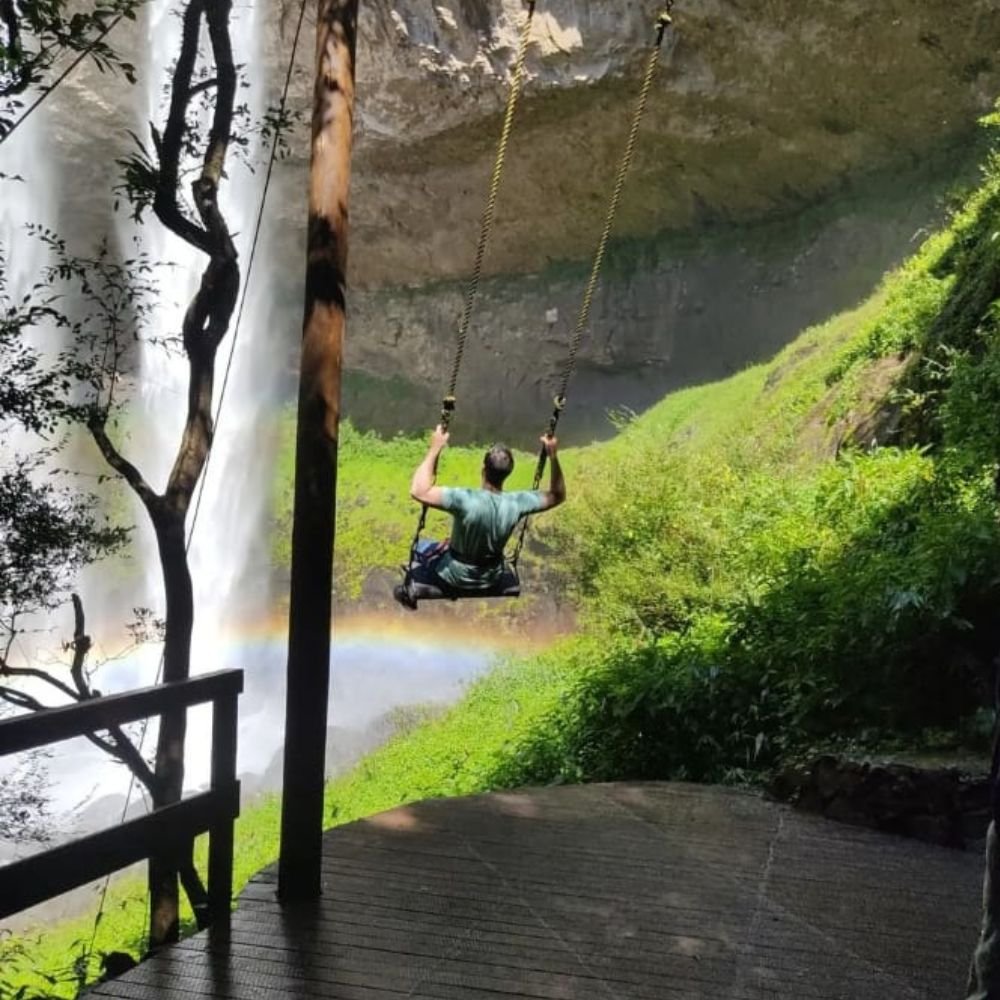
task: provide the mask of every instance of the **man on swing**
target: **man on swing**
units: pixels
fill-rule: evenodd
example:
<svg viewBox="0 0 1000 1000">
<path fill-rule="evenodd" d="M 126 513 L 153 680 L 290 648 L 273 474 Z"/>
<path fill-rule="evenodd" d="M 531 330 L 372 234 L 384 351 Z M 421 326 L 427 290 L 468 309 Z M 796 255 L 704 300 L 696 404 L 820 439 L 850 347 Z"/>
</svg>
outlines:
<svg viewBox="0 0 1000 1000">
<path fill-rule="evenodd" d="M 433 432 L 427 454 L 413 474 L 410 492 L 414 500 L 429 507 L 449 512 L 453 516 L 452 537 L 444 542 L 422 541 L 417 551 L 418 566 L 410 570 L 409 581 L 472 596 L 497 586 L 504 574 L 504 549 L 516 525 L 525 516 L 554 508 L 566 500 L 566 487 L 557 454 L 558 441 L 554 436 L 543 436 L 542 440 L 550 467 L 549 490 L 503 492 L 503 484 L 513 469 L 513 454 L 505 445 L 495 444 L 484 456 L 480 489 L 448 488 L 435 485 L 439 456 L 449 442 L 449 434 L 439 425 Z M 416 609 L 416 601 L 405 584 L 394 588 L 394 598 L 408 608 Z"/>
</svg>

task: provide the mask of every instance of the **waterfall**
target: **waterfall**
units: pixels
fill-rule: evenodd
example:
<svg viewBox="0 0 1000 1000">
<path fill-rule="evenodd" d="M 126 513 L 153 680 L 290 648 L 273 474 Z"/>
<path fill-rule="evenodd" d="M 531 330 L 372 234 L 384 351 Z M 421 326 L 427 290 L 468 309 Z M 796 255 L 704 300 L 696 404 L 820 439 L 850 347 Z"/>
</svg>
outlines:
<svg viewBox="0 0 1000 1000">
<path fill-rule="evenodd" d="M 54 227 L 56 223 L 49 194 L 52 189 L 53 162 L 40 115 L 32 115 L 0 146 L 0 174 L 6 175 L 0 182 L 0 241 L 5 257 L 5 267 L 9 296 L 18 302 L 30 289 L 46 260 L 45 250 L 39 242 L 26 236 L 25 228 L 28 223 L 39 223 Z"/>
<path fill-rule="evenodd" d="M 207 259 L 168 232 L 152 214 L 137 227 L 124 211 L 110 215 L 111 189 L 119 173 L 112 159 L 124 152 L 126 128 L 148 142 L 150 121 L 164 125 L 172 65 L 178 49 L 183 0 L 150 0 L 135 31 L 142 37 L 112 39 L 137 52 L 139 83 L 131 88 L 112 76 L 65 83 L 0 150 L 0 172 L 24 174 L 27 183 L 0 182 L 0 240 L 14 249 L 7 266 L 14 290 L 30 287 L 44 262 L 44 248 L 22 231 L 28 220 L 65 231 L 71 254 L 87 254 L 104 233 L 89 214 L 81 227 L 78 202 L 65 196 L 80 135 L 67 128 L 77 100 L 88 101 L 86 141 L 105 176 L 86 209 L 100 217 L 106 204 L 109 234 L 125 256 L 134 256 L 133 242 L 154 261 L 170 262 L 160 273 L 161 299 L 124 383 L 132 390 L 111 436 L 158 493 L 164 488 L 183 427 L 188 367 L 177 340 L 184 314 Z M 190 552 L 195 597 L 194 674 L 235 666 L 246 670 L 246 689 L 240 705 L 239 768 L 269 781 L 280 774 L 286 636 L 268 591 L 271 568 L 268 516 L 273 487 L 280 390 L 289 346 L 298 342 L 301 311 L 281 309 L 275 271 L 271 225 L 279 206 L 273 201 L 267 207 Z M 416 639 L 412 623 L 394 640 L 390 620 L 338 629 L 338 665 L 332 684 L 337 708 L 330 723 L 355 734 L 372 725 L 382 733 L 384 712 L 396 705 L 454 701 L 466 680 L 484 670 L 492 655 L 489 648 L 456 643 L 453 636 Z M 160 649 L 152 644 L 121 657 L 122 629 L 135 605 L 164 614 L 163 588 L 155 539 L 145 511 L 136 503 L 129 515 L 136 528 L 128 559 L 96 565 L 84 574 L 81 589 L 95 646 L 90 665 L 104 662 L 94 681 L 104 693 L 150 685 L 156 680 Z M 64 814 L 90 796 L 89 810 L 106 825 L 119 819 L 129 774 L 88 744 L 77 741 L 57 747 L 50 763 L 56 809 Z M 273 6 L 251 6 L 246 0 L 232 12 L 231 31 L 235 59 L 250 69 L 238 97 L 253 118 L 276 101 L 282 79 L 267 79 L 267 63 L 279 65 L 290 55 L 291 33 L 278 36 Z M 251 246 L 266 173 L 265 150 L 250 148 L 253 172 L 230 153 L 220 195 L 221 206 L 238 246 L 242 282 L 247 282 Z M 210 727 L 208 708 L 190 713 L 186 786 L 195 788 L 208 780 Z M 68 634 L 71 619 L 61 611 L 51 617 L 40 645 L 51 654 Z M 91 441 L 84 439 L 71 464 L 109 474 Z M 215 401 L 218 405 L 235 330 L 232 326 L 218 353 Z M 142 745 L 147 757 L 155 744 L 155 720 Z M 283 57 L 266 59 L 267 47 L 283 49 Z M 98 147 L 101 133 L 113 140 Z"/>
<path fill-rule="evenodd" d="M 232 643 L 226 641 L 244 617 L 266 615 L 267 541 L 263 523 L 270 494 L 271 462 L 267 445 L 277 371 L 265 337 L 273 322 L 261 305 L 272 298 L 266 292 L 266 222 L 238 333 L 235 314 L 217 355 L 214 407 L 219 416 L 212 451 L 193 528 L 189 558 L 195 594 L 195 626 L 192 650 L 193 674 L 241 664 L 230 662 Z M 136 429 L 127 447 L 155 491 L 163 491 L 181 436 L 186 409 L 188 366 L 179 343 L 183 315 L 198 285 L 207 257 L 172 234 L 151 215 L 140 228 L 119 217 L 118 226 L 122 246 L 135 238 L 152 260 L 170 263 L 160 276 L 161 297 L 140 350 L 135 398 L 130 405 L 129 425 Z M 147 55 L 136 96 L 134 131 L 145 138 L 150 120 L 163 127 L 169 98 L 167 87 L 180 43 L 182 5 L 175 0 L 156 0 L 146 8 Z M 268 150 L 250 147 L 253 171 L 237 159 L 231 145 L 220 193 L 220 205 L 239 250 L 241 283 L 245 283 L 266 164 L 261 162 Z M 251 120 L 257 120 L 269 101 L 268 82 L 261 71 L 261 30 L 267 19 L 260 5 L 246 3 L 232 8 L 231 35 L 235 60 L 253 71 L 244 73 L 236 103 L 247 105 Z M 137 561 L 144 577 L 136 581 L 135 602 L 163 617 L 163 587 L 154 534 L 145 513 L 135 504 Z M 211 729 L 207 706 L 189 713 L 188 785 L 198 785 L 207 778 L 207 743 Z M 152 684 L 156 668 L 148 659 L 133 683 Z M 219 411 L 228 358 L 238 334 L 223 405 Z M 187 524 L 191 534 L 195 507 Z"/>
<path fill-rule="evenodd" d="M 42 271 L 48 260 L 47 250 L 41 242 L 28 234 L 26 228 L 30 222 L 57 229 L 58 217 L 51 195 L 55 171 L 51 145 L 40 114 L 34 113 L 0 147 L 0 210 L 0 239 L 7 296 L 12 303 L 19 304 L 41 278 Z M 5 466 L 14 455 L 29 454 L 45 444 L 38 436 L 15 425 L 0 428 L 0 466 Z M 56 354 L 64 345 L 60 331 L 47 329 L 33 331 L 25 335 L 33 346 L 44 353 Z M 35 652 L 34 635 L 20 637 L 11 654 L 28 660 Z M 31 621 L 32 630 L 43 623 Z"/>
</svg>

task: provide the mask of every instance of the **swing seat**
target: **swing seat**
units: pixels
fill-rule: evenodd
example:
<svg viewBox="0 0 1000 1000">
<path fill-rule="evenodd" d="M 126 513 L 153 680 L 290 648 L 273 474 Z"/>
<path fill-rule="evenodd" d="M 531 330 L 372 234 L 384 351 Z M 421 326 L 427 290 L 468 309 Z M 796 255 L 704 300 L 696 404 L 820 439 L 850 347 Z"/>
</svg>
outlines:
<svg viewBox="0 0 1000 1000">
<path fill-rule="evenodd" d="M 395 586 L 393 593 L 394 597 L 398 602 L 415 611 L 419 601 L 436 600 L 451 600 L 485 598 L 518 598 L 521 593 L 520 581 L 516 570 L 505 563 L 502 575 L 495 585 L 487 589 L 465 590 L 450 587 L 442 583 L 438 585 L 424 582 L 419 582 L 411 578 L 411 573 L 421 565 L 417 560 L 411 565 L 402 584 Z"/>
</svg>

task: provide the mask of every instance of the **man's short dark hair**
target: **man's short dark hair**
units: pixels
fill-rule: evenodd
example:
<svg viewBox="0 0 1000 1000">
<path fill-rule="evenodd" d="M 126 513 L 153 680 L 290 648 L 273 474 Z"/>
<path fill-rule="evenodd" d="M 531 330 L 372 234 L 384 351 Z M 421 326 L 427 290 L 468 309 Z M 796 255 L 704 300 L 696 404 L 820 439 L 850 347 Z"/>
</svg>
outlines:
<svg viewBox="0 0 1000 1000">
<path fill-rule="evenodd" d="M 511 450 L 505 445 L 497 443 L 492 446 L 485 456 L 484 461 L 484 474 L 487 481 L 492 486 L 500 488 L 513 469 L 514 465 L 514 460 Z"/>
</svg>

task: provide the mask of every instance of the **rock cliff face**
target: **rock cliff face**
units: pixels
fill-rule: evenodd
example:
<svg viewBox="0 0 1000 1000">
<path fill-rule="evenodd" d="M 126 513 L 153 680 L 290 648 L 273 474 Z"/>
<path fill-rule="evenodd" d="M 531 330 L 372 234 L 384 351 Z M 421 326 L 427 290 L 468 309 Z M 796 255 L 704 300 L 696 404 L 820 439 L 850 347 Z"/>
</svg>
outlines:
<svg viewBox="0 0 1000 1000">
<path fill-rule="evenodd" d="M 910 251 L 914 234 L 941 214 L 940 195 L 968 160 L 975 120 L 1000 92 L 1000 9 L 993 0 L 845 0 L 805 3 L 800 0 L 679 0 L 621 208 L 609 270 L 597 303 L 577 390 L 598 418 L 605 405 L 641 406 L 673 385 L 714 377 L 773 352 L 805 323 L 820 320 L 870 291 L 884 270 Z M 523 10 L 521 0 L 363 0 L 359 34 L 357 135 L 352 190 L 350 364 L 370 375 L 412 381 L 422 413 L 385 418 L 408 427 L 431 420 L 472 255 Z M 539 0 L 528 64 L 529 74 L 505 177 L 464 393 L 476 402 L 473 419 L 488 423 L 545 402 L 601 223 L 659 4 L 654 0 Z M 64 192 L 80 232 L 94 232 L 108 215 L 107 162 L 87 155 L 95 135 L 107 134 L 109 148 L 125 148 L 127 96 L 91 70 L 77 74 L 56 108 L 53 132 L 73 170 Z M 298 338 L 307 137 L 302 127 L 278 173 L 268 213 L 272 247 L 267 290 L 290 357 Z M 269 0 L 262 68 L 278 88 L 288 55 L 298 7 L 287 0 Z M 293 74 L 293 104 L 309 108 L 313 56 L 307 40 Z M 545 311 L 557 306 L 559 323 L 546 325 Z"/>
<path fill-rule="evenodd" d="M 893 0 L 808 3 L 784 0 L 751 5 L 741 0 L 679 0 L 622 207 L 619 233 L 637 237 L 788 213 L 837 190 L 853 176 L 923 157 L 931 147 L 964 134 L 999 91 L 1000 8 L 990 0 Z M 358 70 L 361 133 L 352 199 L 355 238 L 352 250 L 355 281 L 362 286 L 407 284 L 465 274 L 474 241 L 523 5 L 518 0 L 375 0 L 363 5 Z M 590 254 L 624 138 L 641 65 L 652 37 L 657 0 L 539 0 L 526 88 L 499 209 L 498 230 L 488 266 L 495 273 L 539 272 L 552 260 L 576 259 Z"/>
<path fill-rule="evenodd" d="M 977 0 L 958 9 L 936 2 L 806 4 L 783 0 L 756 7 L 730 0 L 680 1 L 667 42 L 616 228 L 616 241 L 584 348 L 569 433 L 583 437 L 609 430 L 606 408 L 644 406 L 672 387 L 719 376 L 771 354 L 804 326 L 856 302 L 913 247 L 914 236 L 940 216 L 940 196 L 967 160 L 961 149 L 1000 87 L 1000 72 L 988 47 L 1000 39 L 1000 10 Z M 473 251 L 523 7 L 521 0 L 444 0 L 436 4 L 379 0 L 362 8 L 358 72 L 360 133 L 353 167 L 351 264 L 354 309 L 347 357 L 354 367 L 382 377 L 403 376 L 422 388 L 399 409 L 365 413 L 363 398 L 348 398 L 348 409 L 389 429 L 433 417 Z M 498 420 L 515 435 L 544 420 L 553 377 L 568 339 L 625 134 L 658 3 L 551 0 L 538 3 L 526 86 L 507 167 L 483 292 L 461 390 L 473 433 Z M 291 205 L 304 163 L 286 173 L 282 205 Z M 555 327 L 544 321 L 553 306 L 560 311 Z M 302 66 L 296 80 L 307 84 L 310 68 Z"/>
<path fill-rule="evenodd" d="M 943 176 L 924 170 L 867 179 L 851 196 L 842 196 L 788 220 L 719 230 L 684 239 L 666 234 L 647 240 L 618 241 L 609 254 L 572 386 L 563 432 L 573 442 L 611 434 L 610 410 L 642 410 L 673 388 L 718 378 L 768 358 L 805 328 L 866 299 L 882 274 L 913 249 L 928 221 L 941 213 L 939 193 L 955 177 L 951 159 Z M 458 433 L 482 439 L 498 421 L 508 437 L 527 444 L 545 423 L 576 319 L 589 265 L 563 263 L 536 275 L 493 277 L 483 284 L 460 379 Z M 464 290 L 458 282 L 354 292 L 347 355 L 350 366 L 386 379 L 403 374 L 424 392 L 403 394 L 395 407 L 388 391 L 377 395 L 378 406 L 365 405 L 372 388 L 347 394 L 347 411 L 387 432 L 413 427 L 414 420 L 433 418 L 449 363 Z M 555 308 L 557 323 L 546 322 Z"/>
</svg>

